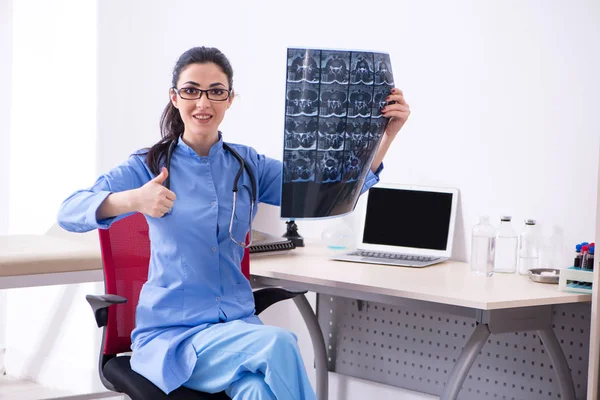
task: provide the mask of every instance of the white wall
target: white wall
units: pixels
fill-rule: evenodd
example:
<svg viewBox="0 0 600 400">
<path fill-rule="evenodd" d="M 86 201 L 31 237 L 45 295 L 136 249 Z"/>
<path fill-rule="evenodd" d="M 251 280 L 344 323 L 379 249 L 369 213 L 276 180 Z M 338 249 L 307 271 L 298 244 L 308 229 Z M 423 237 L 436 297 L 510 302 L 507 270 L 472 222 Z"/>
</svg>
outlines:
<svg viewBox="0 0 600 400">
<path fill-rule="evenodd" d="M 11 4 L 3 1 L 1 11 L 2 89 L 12 83 L 12 93 L 8 92 L 8 102 L 4 90 L 0 90 L 2 105 L 11 105 L 0 107 L 3 145 L 0 149 L 0 173 L 5 189 L 0 191 L 0 223 L 8 222 L 9 233 L 45 233 L 56 220 L 56 214 L 61 201 L 77 187 L 89 185 L 96 175 L 96 3 L 73 0 L 19 0 Z M 87 293 L 103 293 L 103 284 L 83 284 L 2 291 L 6 296 L 6 315 L 1 324 L 6 330 L 6 369 L 9 375 L 35 380 L 49 386 L 78 392 L 97 389 L 101 386 L 97 377 L 97 359 L 101 332 L 95 325 L 92 313 L 84 298 Z M 3 128 L 6 120 L 11 120 L 10 133 Z M 2 156 L 10 150 L 10 158 Z M 4 19 L 8 19 L 11 24 L 4 25 Z M 12 67 L 12 82 L 9 72 Z M 10 64 L 5 67 L 4 60 Z"/>
<path fill-rule="evenodd" d="M 0 0 L 0 143 L 4 144 L 0 147 L 0 180 L 7 187 L 10 177 L 10 162 L 9 158 L 10 140 L 10 128 L 12 80 L 12 0 Z M 0 235 L 6 234 L 8 230 L 9 202 L 9 193 L 7 189 L 0 191 Z M 0 329 L 0 371 L 4 370 L 4 351 L 6 347 L 6 331 L 4 323 Z M 0 291 L 0 321 L 4 321 L 6 317 L 6 294 Z"/>
<path fill-rule="evenodd" d="M 9 160 L 10 138 L 12 78 L 12 0 L 1 0 L 0 3 L 0 143 L 4 144 L 0 148 L 0 180 L 6 186 L 10 176 L 10 164 Z M 0 191 L 0 234 L 5 234 L 8 229 L 8 216 L 9 194 L 7 189 Z"/>
<path fill-rule="evenodd" d="M 153 144 L 159 138 L 158 121 L 166 101 L 172 68 L 179 54 L 192 46 L 206 45 L 219 47 L 230 59 L 235 69 L 235 89 L 239 95 L 222 126 L 226 140 L 249 144 L 271 157 L 281 159 L 282 149 L 286 47 L 292 46 L 375 49 L 390 52 L 396 84 L 403 89 L 413 113 L 387 157 L 382 179 L 389 182 L 452 186 L 461 190 L 454 258 L 468 260 L 470 231 L 480 215 L 489 215 L 497 222 L 501 214 L 512 214 L 517 229 L 521 229 L 523 218 L 536 218 L 547 237 L 555 226 L 562 234 L 564 266 L 570 261 L 570 248 L 577 242 L 593 238 L 596 192 L 598 133 L 597 123 L 600 59 L 597 49 L 600 26 L 600 3 L 590 0 L 566 2 L 537 0 L 492 2 L 468 1 L 394 1 L 365 5 L 360 1 L 249 2 L 100 1 L 99 6 L 99 42 L 98 165 L 101 172 L 117 164 L 136 148 Z M 343 377 L 334 377 L 331 385 L 342 393 L 332 399 L 358 399 L 375 394 L 380 398 L 391 398 L 402 391 Z M 266 313 L 265 321 L 289 327 L 300 333 L 300 340 L 308 365 L 312 365 L 308 337 L 292 305 L 279 305 Z M 277 209 L 269 208 L 256 223 L 277 233 L 284 231 L 284 222 L 267 221 L 265 215 L 277 216 Z M 299 222 L 303 235 L 316 238 L 324 227 L 324 222 Z M 401 398 L 427 398 L 405 394 Z"/>
<path fill-rule="evenodd" d="M 600 60 L 593 50 L 598 31 L 598 3 L 580 0 L 567 7 L 563 2 L 534 1 L 493 3 L 472 1 L 419 3 L 404 1 L 387 3 L 380 13 L 372 12 L 362 20 L 360 3 L 346 2 L 338 8 L 335 2 L 274 3 L 264 7 L 239 1 L 220 6 L 194 2 L 135 2 L 104 1 L 100 4 L 99 35 L 99 168 L 104 171 L 122 160 L 133 150 L 158 140 L 158 118 L 167 98 L 171 69 L 179 53 L 194 45 L 219 46 L 230 58 L 236 73 L 234 86 L 239 94 L 222 127 L 228 140 L 251 144 L 270 157 L 281 158 L 286 47 L 290 45 L 382 49 L 391 53 L 396 82 L 404 91 L 414 113 L 386 159 L 386 169 L 381 178 L 387 181 L 454 186 L 461 189 L 461 207 L 456 256 L 465 260 L 470 227 L 476 223 L 479 215 L 489 214 L 496 222 L 502 213 L 512 214 L 519 227 L 525 217 L 537 218 L 548 233 L 554 223 L 563 229 L 566 244 L 592 237 L 592 228 L 597 135 L 591 117 L 599 102 L 593 94 L 600 84 L 594 73 Z M 305 223 L 301 231 L 314 236 L 321 230 Z M 134 85 L 138 94 L 134 100 L 126 91 Z M 183 23 L 190 15 L 199 20 L 198 24 Z M 317 24 L 309 29 L 307 20 Z"/>
<path fill-rule="evenodd" d="M 11 148 L 10 213 L 10 233 L 44 233 L 56 220 L 56 214 L 61 201 L 72 192 L 73 185 L 86 185 L 95 175 L 95 154 L 96 86 L 95 5 L 90 2 L 81 2 L 74 0 L 23 0 L 13 3 L 13 75 Z"/>
</svg>

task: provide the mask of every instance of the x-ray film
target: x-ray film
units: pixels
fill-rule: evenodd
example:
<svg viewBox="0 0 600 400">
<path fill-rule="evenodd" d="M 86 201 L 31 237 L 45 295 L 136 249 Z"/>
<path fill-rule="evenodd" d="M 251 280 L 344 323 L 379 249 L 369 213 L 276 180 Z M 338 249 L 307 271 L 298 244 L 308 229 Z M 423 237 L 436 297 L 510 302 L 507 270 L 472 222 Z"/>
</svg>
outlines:
<svg viewBox="0 0 600 400">
<path fill-rule="evenodd" d="M 287 51 L 287 70 L 283 167 L 283 181 L 281 217 L 295 219 L 328 217 L 346 214 L 354 209 L 373 159 L 387 125 L 387 119 L 382 116 L 381 110 L 386 104 L 385 99 L 394 85 L 389 54 L 360 51 L 304 49 L 292 48 Z"/>
</svg>

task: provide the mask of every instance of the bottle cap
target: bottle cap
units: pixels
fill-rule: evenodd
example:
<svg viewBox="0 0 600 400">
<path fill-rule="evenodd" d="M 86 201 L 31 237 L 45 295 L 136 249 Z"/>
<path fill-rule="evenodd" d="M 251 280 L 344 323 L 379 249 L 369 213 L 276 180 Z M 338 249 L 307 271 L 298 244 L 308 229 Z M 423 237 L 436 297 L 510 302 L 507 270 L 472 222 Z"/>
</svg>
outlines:
<svg viewBox="0 0 600 400">
<path fill-rule="evenodd" d="M 536 220 L 532 219 L 526 219 L 525 222 L 526 225 L 534 225 L 536 224 Z"/>
<path fill-rule="evenodd" d="M 501 219 L 501 221 L 511 221 L 512 217 L 510 216 L 502 216 Z"/>
<path fill-rule="evenodd" d="M 588 245 L 584 245 L 583 247 L 582 245 L 582 251 L 585 252 L 589 251 L 589 247 Z"/>
<path fill-rule="evenodd" d="M 582 248 L 582 245 L 581 244 L 577 244 L 576 247 L 576 252 L 581 252 Z"/>
<path fill-rule="evenodd" d="M 590 246 L 595 247 L 595 243 L 593 242 L 589 244 Z"/>
<path fill-rule="evenodd" d="M 582 245 L 587 245 L 590 243 L 586 242 L 582 242 L 581 245 L 584 246 Z"/>
</svg>

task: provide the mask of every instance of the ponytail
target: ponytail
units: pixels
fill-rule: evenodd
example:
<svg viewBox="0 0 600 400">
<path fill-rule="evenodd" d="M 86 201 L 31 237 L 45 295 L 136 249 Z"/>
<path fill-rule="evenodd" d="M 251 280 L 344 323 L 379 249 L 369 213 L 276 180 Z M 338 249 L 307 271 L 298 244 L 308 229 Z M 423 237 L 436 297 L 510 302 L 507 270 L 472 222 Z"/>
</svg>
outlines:
<svg viewBox="0 0 600 400">
<path fill-rule="evenodd" d="M 170 145 L 173 141 L 178 140 L 184 131 L 184 124 L 178 109 L 174 107 L 170 101 L 165 108 L 161 117 L 160 122 L 161 140 L 148 149 L 146 156 L 146 163 L 154 175 L 158 175 L 162 166 L 166 161 L 167 153 Z"/>
</svg>

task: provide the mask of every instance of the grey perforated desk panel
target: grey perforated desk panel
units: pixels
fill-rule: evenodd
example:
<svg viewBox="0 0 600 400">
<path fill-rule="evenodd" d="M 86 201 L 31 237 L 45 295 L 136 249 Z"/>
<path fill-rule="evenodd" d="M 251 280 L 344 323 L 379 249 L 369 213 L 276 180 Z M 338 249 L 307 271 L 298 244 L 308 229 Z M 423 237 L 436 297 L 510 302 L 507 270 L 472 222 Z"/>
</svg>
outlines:
<svg viewBox="0 0 600 400">
<path fill-rule="evenodd" d="M 329 260 L 330 251 L 321 245 L 310 245 L 287 254 L 252 258 L 251 271 L 254 286 L 278 285 L 318 292 L 318 321 L 324 340 L 327 368 L 332 371 L 438 395 L 443 399 L 576 399 L 584 393 L 589 335 L 589 295 L 558 292 L 557 286 L 536 283 L 523 276 L 497 274 L 490 278 L 471 275 L 468 264 L 452 261 L 420 269 L 334 261 Z M 326 394 L 320 393 L 319 400 L 326 399 Z"/>
</svg>

